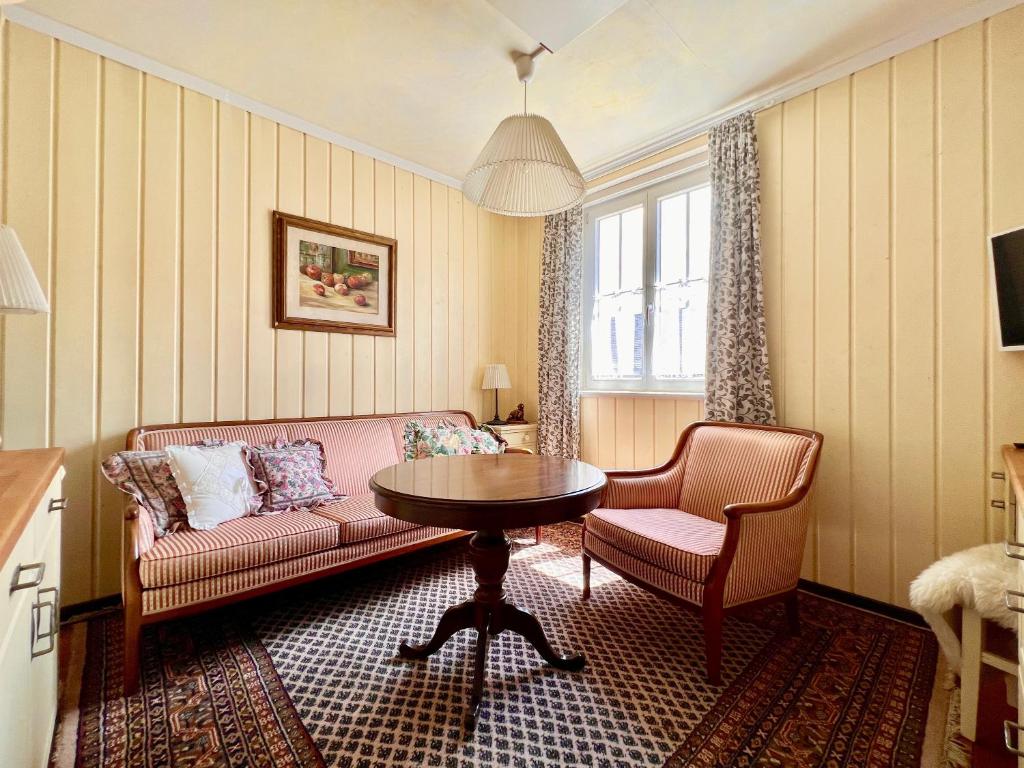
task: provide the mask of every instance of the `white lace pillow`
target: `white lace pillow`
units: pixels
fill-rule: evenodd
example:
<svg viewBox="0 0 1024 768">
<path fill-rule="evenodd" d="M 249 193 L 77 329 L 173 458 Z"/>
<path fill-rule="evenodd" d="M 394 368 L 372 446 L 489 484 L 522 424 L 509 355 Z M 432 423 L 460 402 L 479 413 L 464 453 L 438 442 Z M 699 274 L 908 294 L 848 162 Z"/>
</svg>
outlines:
<svg viewBox="0 0 1024 768">
<path fill-rule="evenodd" d="M 172 472 L 185 504 L 189 525 L 196 530 L 209 530 L 226 521 L 242 517 L 259 509 L 262 499 L 254 482 L 244 443 L 236 442 L 217 446 L 168 446 L 166 450 Z"/>
</svg>

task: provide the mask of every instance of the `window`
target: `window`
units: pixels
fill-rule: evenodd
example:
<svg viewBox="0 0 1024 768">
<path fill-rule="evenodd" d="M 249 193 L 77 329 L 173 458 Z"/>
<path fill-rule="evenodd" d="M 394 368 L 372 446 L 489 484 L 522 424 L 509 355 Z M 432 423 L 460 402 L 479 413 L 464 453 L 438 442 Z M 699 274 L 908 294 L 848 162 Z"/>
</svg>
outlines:
<svg viewBox="0 0 1024 768">
<path fill-rule="evenodd" d="M 591 207 L 585 215 L 585 237 L 583 386 L 587 390 L 703 392 L 704 381 L 707 293 L 710 246 L 710 191 L 705 176 L 689 175 Z"/>
</svg>

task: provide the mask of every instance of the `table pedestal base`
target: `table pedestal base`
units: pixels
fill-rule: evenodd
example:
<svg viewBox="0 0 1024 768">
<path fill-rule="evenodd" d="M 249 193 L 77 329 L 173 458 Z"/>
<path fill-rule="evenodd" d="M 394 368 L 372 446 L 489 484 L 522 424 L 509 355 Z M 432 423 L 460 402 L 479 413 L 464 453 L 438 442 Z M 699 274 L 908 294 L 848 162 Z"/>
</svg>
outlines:
<svg viewBox="0 0 1024 768">
<path fill-rule="evenodd" d="M 476 628 L 477 638 L 471 704 L 466 716 L 467 727 L 474 727 L 482 696 L 489 638 L 507 629 L 521 635 L 534 647 L 544 660 L 556 668 L 574 671 L 582 669 L 585 663 L 584 655 L 578 653 L 558 654 L 551 647 L 535 614 L 506 602 L 503 585 L 509 562 L 511 543 L 502 531 L 492 532 L 479 531 L 470 540 L 471 559 L 478 586 L 472 600 L 447 608 L 430 640 L 420 645 L 400 644 L 399 653 L 403 658 L 423 659 L 438 651 L 455 632 L 468 628 Z"/>
</svg>

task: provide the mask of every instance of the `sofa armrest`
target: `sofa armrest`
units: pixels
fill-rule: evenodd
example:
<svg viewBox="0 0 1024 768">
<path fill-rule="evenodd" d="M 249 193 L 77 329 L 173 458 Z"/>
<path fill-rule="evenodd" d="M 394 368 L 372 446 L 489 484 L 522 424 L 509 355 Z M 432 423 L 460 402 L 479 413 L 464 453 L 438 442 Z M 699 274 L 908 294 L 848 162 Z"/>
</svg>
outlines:
<svg viewBox="0 0 1024 768">
<path fill-rule="evenodd" d="M 156 538 L 155 530 L 150 513 L 133 500 L 126 505 L 124 525 L 126 529 L 125 546 L 130 548 L 125 554 L 127 559 L 137 560 L 154 546 Z"/>
</svg>

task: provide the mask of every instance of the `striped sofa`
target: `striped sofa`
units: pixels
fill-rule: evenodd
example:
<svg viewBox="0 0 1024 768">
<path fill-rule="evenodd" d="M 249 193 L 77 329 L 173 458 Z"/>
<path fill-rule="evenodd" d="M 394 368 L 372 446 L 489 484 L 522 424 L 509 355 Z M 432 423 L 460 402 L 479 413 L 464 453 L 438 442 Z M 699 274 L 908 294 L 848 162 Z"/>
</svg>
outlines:
<svg viewBox="0 0 1024 768">
<path fill-rule="evenodd" d="M 685 430 L 670 461 L 653 470 L 610 472 L 601 506 L 586 518 L 583 536 L 584 599 L 589 599 L 591 559 L 648 590 L 703 614 L 708 679 L 719 684 L 723 613 L 764 601 L 784 600 L 792 631 L 798 630 L 797 589 L 809 516 L 808 493 L 813 480 L 823 438 L 819 433 L 805 430 L 716 422 L 697 422 Z"/>
<path fill-rule="evenodd" d="M 383 515 L 375 506 L 367 482 L 374 472 L 404 459 L 404 427 L 411 418 L 435 427 L 443 418 L 466 426 L 477 426 L 472 415 L 460 410 L 378 416 L 161 425 L 136 428 L 127 435 L 127 450 L 158 450 L 172 444 L 186 444 L 203 439 L 240 440 L 253 445 L 278 439 L 312 438 L 325 444 L 327 474 L 346 498 L 307 512 L 291 512 L 273 516 L 247 517 L 223 523 L 208 531 L 184 530 L 156 539 L 149 513 L 133 502 L 127 505 L 124 524 L 123 590 L 125 617 L 125 690 L 130 694 L 139 686 L 139 643 L 142 626 L 199 612 L 468 535 L 463 531 L 418 526 Z"/>
</svg>

